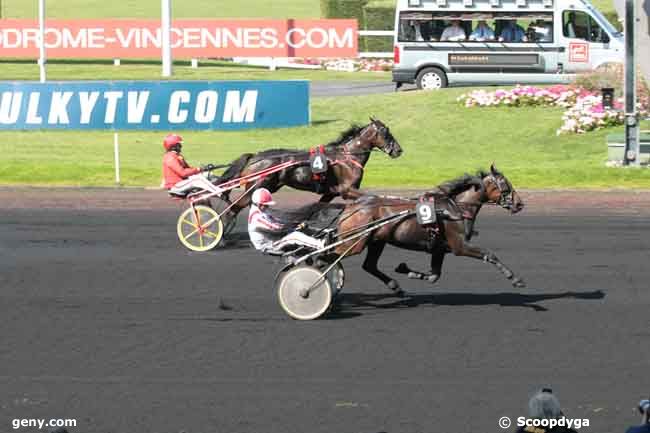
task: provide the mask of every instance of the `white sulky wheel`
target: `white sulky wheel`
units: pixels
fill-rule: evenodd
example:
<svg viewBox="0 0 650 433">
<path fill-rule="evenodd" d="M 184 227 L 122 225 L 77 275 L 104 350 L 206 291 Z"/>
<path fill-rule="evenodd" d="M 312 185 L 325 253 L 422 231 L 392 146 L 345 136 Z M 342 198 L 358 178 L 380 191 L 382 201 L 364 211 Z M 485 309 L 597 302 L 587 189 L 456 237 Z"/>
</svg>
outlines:
<svg viewBox="0 0 650 433">
<path fill-rule="evenodd" d="M 332 288 L 334 292 L 334 295 L 336 295 L 343 289 L 345 281 L 345 272 L 343 267 L 341 263 L 339 262 L 328 272 L 327 277 Z M 328 265 L 323 270 L 327 269 Z"/>
<path fill-rule="evenodd" d="M 223 224 L 219 215 L 215 210 L 207 206 L 197 204 L 194 208 L 190 207 L 181 214 L 178 220 L 177 227 L 177 232 L 179 239 L 184 246 L 192 251 L 201 252 L 209 251 L 217 246 L 221 240 L 223 235 Z"/>
<path fill-rule="evenodd" d="M 332 291 L 328 278 L 320 278 L 321 272 L 316 268 L 309 266 L 300 266 L 291 269 L 283 274 L 280 278 L 277 284 L 278 298 L 281 306 L 290 317 L 300 320 L 313 320 L 318 318 L 327 312 L 330 307 L 332 300 Z M 303 293 L 319 280 L 318 284 L 307 294 Z"/>
</svg>

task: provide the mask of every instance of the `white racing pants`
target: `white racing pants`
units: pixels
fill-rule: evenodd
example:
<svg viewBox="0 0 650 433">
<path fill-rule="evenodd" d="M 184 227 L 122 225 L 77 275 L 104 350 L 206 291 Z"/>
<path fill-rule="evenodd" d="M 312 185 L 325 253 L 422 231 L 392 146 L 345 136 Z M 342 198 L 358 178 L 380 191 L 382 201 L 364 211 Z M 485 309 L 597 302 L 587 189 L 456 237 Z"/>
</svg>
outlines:
<svg viewBox="0 0 650 433">
<path fill-rule="evenodd" d="M 281 239 L 273 243 L 271 248 L 275 250 L 281 251 L 287 249 L 291 246 L 304 246 L 316 249 L 320 249 L 324 247 L 325 241 L 314 238 L 303 233 L 299 231 L 294 231 Z"/>
</svg>

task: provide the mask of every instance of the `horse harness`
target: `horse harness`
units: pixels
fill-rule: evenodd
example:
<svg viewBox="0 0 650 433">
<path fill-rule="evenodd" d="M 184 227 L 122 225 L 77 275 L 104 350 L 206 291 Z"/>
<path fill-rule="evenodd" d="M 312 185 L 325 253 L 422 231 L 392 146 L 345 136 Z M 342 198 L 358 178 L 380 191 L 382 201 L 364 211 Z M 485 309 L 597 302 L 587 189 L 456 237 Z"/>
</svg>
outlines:
<svg viewBox="0 0 650 433">
<path fill-rule="evenodd" d="M 354 165 L 362 171 L 364 170 L 364 166 L 352 157 L 355 153 L 349 151 L 346 143 L 343 148 L 345 150 L 342 152 L 346 159 L 332 159 L 327 156 L 325 146 L 321 144 L 317 147 L 310 148 L 309 153 L 310 157 L 309 162 L 313 180 L 317 192 L 321 192 L 325 189 L 325 185 L 327 182 L 327 175 L 329 167 L 338 165 L 342 165 L 351 169 L 350 165 Z"/>
</svg>

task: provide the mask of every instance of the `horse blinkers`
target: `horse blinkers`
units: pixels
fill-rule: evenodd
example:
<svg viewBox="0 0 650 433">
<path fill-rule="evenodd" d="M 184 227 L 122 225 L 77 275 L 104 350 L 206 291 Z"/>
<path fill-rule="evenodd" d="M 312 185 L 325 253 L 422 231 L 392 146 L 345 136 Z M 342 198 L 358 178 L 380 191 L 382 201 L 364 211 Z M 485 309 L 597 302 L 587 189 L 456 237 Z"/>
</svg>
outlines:
<svg viewBox="0 0 650 433">
<path fill-rule="evenodd" d="M 488 178 L 493 184 L 499 192 L 499 198 L 493 202 L 505 209 L 513 210 L 514 206 L 514 191 L 503 175 L 497 175 L 491 174 Z"/>
<path fill-rule="evenodd" d="M 382 122 L 375 119 L 371 118 L 373 128 L 375 132 L 375 138 L 374 136 L 375 143 L 380 137 L 384 142 L 383 146 L 380 149 L 385 153 L 391 157 L 395 158 L 401 155 L 402 151 L 394 137 L 391 135 L 389 130 Z"/>
</svg>

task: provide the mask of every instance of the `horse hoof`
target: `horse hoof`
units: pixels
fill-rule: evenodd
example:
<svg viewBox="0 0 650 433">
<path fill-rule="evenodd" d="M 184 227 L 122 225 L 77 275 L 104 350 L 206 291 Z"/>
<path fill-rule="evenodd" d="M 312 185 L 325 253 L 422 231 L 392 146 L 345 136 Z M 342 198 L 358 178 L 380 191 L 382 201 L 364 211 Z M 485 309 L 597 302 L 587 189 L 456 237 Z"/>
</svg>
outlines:
<svg viewBox="0 0 650 433">
<path fill-rule="evenodd" d="M 408 273 L 407 277 L 410 279 L 422 279 L 422 274 L 417 272 L 408 272 Z"/>
<path fill-rule="evenodd" d="M 396 292 L 401 291 L 399 284 L 395 280 L 391 280 L 385 285 L 392 291 Z"/>
<path fill-rule="evenodd" d="M 512 283 L 513 287 L 518 288 L 524 288 L 526 287 L 526 283 L 520 278 L 516 278 Z"/>
<path fill-rule="evenodd" d="M 425 278 L 426 280 L 427 281 L 432 284 L 436 283 L 439 280 L 440 276 L 441 275 L 433 274 L 431 275 L 430 275 Z"/>
<path fill-rule="evenodd" d="M 408 274 L 410 271 L 409 267 L 405 264 L 407 263 L 402 262 L 395 268 L 395 272 L 397 273 L 404 274 Z"/>
</svg>

